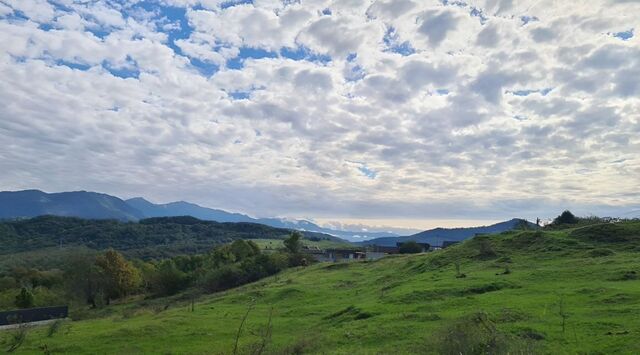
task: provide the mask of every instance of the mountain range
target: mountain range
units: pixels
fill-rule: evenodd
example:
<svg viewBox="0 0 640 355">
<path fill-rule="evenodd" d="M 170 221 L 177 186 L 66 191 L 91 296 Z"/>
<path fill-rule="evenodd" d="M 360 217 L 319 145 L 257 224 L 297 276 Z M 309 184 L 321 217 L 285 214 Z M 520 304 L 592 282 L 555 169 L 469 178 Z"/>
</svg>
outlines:
<svg viewBox="0 0 640 355">
<path fill-rule="evenodd" d="M 337 230 L 323 227 L 306 220 L 290 220 L 278 218 L 254 218 L 244 214 L 228 212 L 223 210 L 204 207 L 189 202 L 181 201 L 162 204 L 155 204 L 141 197 L 124 200 L 107 194 L 84 191 L 49 193 L 38 190 L 24 190 L 22 191 L 6 191 L 0 192 L 0 219 L 28 218 L 45 215 L 66 216 L 93 219 L 116 219 L 122 221 L 135 221 L 146 218 L 180 216 L 190 216 L 203 220 L 222 222 L 246 222 L 262 224 L 277 228 L 294 229 L 328 234 L 352 241 L 373 238 L 398 237 L 396 233 L 386 232 L 372 232 Z"/>
<path fill-rule="evenodd" d="M 122 221 L 136 221 L 147 218 L 182 216 L 191 216 L 202 220 L 222 222 L 245 222 L 262 224 L 277 228 L 291 229 L 328 234 L 351 241 L 360 241 L 364 245 L 394 245 L 398 242 L 412 240 L 440 246 L 443 241 L 460 241 L 474 236 L 479 233 L 498 233 L 515 228 L 518 224 L 527 223 L 532 229 L 535 225 L 520 219 L 514 219 L 488 226 L 465 228 L 438 228 L 421 232 L 410 236 L 402 236 L 389 232 L 373 232 L 338 230 L 323 227 L 306 220 L 291 220 L 276 218 L 254 218 L 244 214 L 228 212 L 223 210 L 204 207 L 189 202 L 181 201 L 162 204 L 155 204 L 141 197 L 124 200 L 107 194 L 83 191 L 48 193 L 38 190 L 24 190 L 22 191 L 0 191 L 0 219 L 28 218 L 45 215 L 76 217 L 90 219 L 114 219 Z"/>
</svg>

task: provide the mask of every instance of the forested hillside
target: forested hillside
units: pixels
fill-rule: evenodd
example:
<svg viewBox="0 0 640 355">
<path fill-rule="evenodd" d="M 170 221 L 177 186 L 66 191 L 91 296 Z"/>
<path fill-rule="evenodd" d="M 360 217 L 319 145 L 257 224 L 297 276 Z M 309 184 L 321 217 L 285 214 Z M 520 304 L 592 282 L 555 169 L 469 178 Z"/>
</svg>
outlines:
<svg viewBox="0 0 640 355">
<path fill-rule="evenodd" d="M 42 216 L 29 219 L 0 222 L 0 255 L 21 252 L 26 252 L 55 247 L 84 247 L 97 250 L 112 248 L 120 251 L 130 256 L 144 259 L 205 252 L 217 245 L 239 239 L 284 239 L 291 231 L 253 223 L 220 223 L 212 221 L 204 221 L 191 217 L 167 217 L 144 219 L 138 222 L 125 222 L 114 220 L 94 220 L 69 217 Z M 305 236 L 316 240 L 327 239 L 338 239 L 327 235 L 307 232 Z"/>
</svg>

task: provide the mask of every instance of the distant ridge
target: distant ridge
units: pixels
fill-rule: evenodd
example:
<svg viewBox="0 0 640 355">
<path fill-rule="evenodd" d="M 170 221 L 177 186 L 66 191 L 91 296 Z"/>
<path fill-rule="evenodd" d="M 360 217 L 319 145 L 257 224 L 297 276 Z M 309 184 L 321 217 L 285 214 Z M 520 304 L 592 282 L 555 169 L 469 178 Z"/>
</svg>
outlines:
<svg viewBox="0 0 640 355">
<path fill-rule="evenodd" d="M 539 227 L 532 223 L 522 219 L 515 218 L 508 221 L 498 223 L 488 226 L 461 228 L 437 228 L 421 232 L 413 235 L 394 238 L 377 238 L 361 242 L 362 245 L 395 246 L 397 242 L 415 241 L 422 243 L 428 243 L 435 246 L 441 246 L 444 241 L 462 241 L 478 234 L 488 234 L 499 233 L 513 229 L 521 225 L 525 225 L 529 228 L 534 229 Z"/>
<path fill-rule="evenodd" d="M 50 215 L 85 218 L 90 219 L 115 219 L 125 221 L 134 221 L 144 217 L 142 213 L 119 198 L 109 195 L 100 193 L 81 191 L 54 193 L 48 193 L 38 190 L 26 190 L 22 191 L 0 191 L 0 219 L 21 218 L 28 218 L 45 215 Z"/>
<path fill-rule="evenodd" d="M 125 200 L 125 202 L 142 213 L 145 218 L 158 217 L 185 216 L 191 216 L 203 220 L 211 220 L 221 222 L 256 222 L 256 220 L 246 215 L 235 213 L 231 213 L 223 210 L 207 208 L 191 203 L 182 201 L 163 204 L 154 204 L 141 197 Z"/>
<path fill-rule="evenodd" d="M 478 233 L 497 233 L 512 229 L 524 220 L 514 219 L 489 226 L 466 228 L 438 228 L 403 237 L 389 232 L 373 232 L 337 230 L 321 227 L 312 222 L 304 220 L 291 220 L 276 218 L 253 218 L 247 215 L 209 208 L 183 201 L 161 204 L 155 204 L 141 197 L 133 198 L 125 201 L 117 197 L 102 193 L 83 191 L 48 193 L 38 190 L 25 190 L 21 191 L 0 191 L 0 219 L 28 218 L 45 215 L 49 215 L 93 219 L 114 219 L 122 221 L 137 221 L 144 218 L 163 217 L 190 216 L 206 221 L 229 222 L 245 222 L 261 224 L 277 228 L 292 229 L 327 234 L 352 241 L 370 239 L 361 244 L 394 245 L 398 242 L 413 240 L 439 246 L 443 241 L 460 241 L 473 236 Z M 536 226 L 528 222 L 531 227 Z"/>
<path fill-rule="evenodd" d="M 368 232 L 336 230 L 328 228 L 324 228 L 306 220 L 291 220 L 276 218 L 253 218 L 243 214 L 227 212 L 223 210 L 204 207 L 191 203 L 182 201 L 163 204 L 155 204 L 141 197 L 126 200 L 126 203 L 140 211 L 145 218 L 158 217 L 181 216 L 192 216 L 204 220 L 209 220 L 221 222 L 246 222 L 263 224 L 272 227 L 315 232 L 327 234 L 350 240 L 361 240 L 363 235 L 369 238 L 386 237 L 399 237 L 395 234 L 386 232 Z"/>
<path fill-rule="evenodd" d="M 0 192 L 0 219 L 30 218 L 45 215 L 86 218 L 91 219 L 114 219 L 122 221 L 135 221 L 146 218 L 161 217 L 191 216 L 202 220 L 222 222 L 245 222 L 262 224 L 273 227 L 321 233 L 330 235 L 350 240 L 361 240 L 365 238 L 390 237 L 397 237 L 397 234 L 386 232 L 370 232 L 337 230 L 321 227 L 309 221 L 303 220 L 292 220 L 276 218 L 253 218 L 244 214 L 228 212 L 223 210 L 204 207 L 191 203 L 183 201 L 160 204 L 155 204 L 141 197 L 133 198 L 125 201 L 117 197 L 101 193 L 82 191 L 51 193 L 35 190 L 25 190 L 21 191 L 6 191 Z"/>
</svg>

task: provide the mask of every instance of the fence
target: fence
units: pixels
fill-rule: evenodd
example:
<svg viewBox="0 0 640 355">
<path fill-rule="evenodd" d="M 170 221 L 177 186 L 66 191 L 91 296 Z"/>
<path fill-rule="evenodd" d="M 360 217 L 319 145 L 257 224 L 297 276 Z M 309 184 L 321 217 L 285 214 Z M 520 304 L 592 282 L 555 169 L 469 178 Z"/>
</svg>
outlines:
<svg viewBox="0 0 640 355">
<path fill-rule="evenodd" d="M 54 319 L 67 318 L 68 316 L 68 306 L 60 306 L 56 307 L 34 308 L 0 312 L 0 326 L 22 323 L 27 323 Z"/>
</svg>

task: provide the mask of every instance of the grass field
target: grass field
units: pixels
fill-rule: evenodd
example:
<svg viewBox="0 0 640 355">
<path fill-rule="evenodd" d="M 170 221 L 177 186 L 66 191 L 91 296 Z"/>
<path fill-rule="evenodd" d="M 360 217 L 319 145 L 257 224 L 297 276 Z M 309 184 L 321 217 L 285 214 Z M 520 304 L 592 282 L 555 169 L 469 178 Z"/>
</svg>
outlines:
<svg viewBox="0 0 640 355">
<path fill-rule="evenodd" d="M 321 249 L 334 248 L 355 248 L 354 244 L 346 242 L 342 242 L 327 240 L 313 241 L 306 239 L 302 239 L 302 244 L 306 246 L 313 247 L 317 247 Z M 262 249 L 271 250 L 275 250 L 280 249 L 284 247 L 283 240 L 273 239 L 250 239 L 253 241 Z"/>
<path fill-rule="evenodd" d="M 443 251 L 407 256 L 392 256 L 377 261 L 342 264 L 317 264 L 306 268 L 292 269 L 267 279 L 226 292 L 200 297 L 192 310 L 187 296 L 134 302 L 116 306 L 108 317 L 66 323 L 51 337 L 47 326 L 30 330 L 23 345 L 16 353 L 42 354 L 44 348 L 52 353 L 118 354 L 231 354 L 242 318 L 247 315 L 239 340 L 237 354 L 256 353 L 264 340 L 264 354 L 396 354 L 445 353 L 455 347 L 446 341 L 486 336 L 508 345 L 493 353 L 604 354 L 639 354 L 640 347 L 640 223 L 628 223 L 549 232 L 523 231 L 473 239 Z M 4 348 L 13 332 L 0 332 Z M 484 353 L 480 347 L 473 353 Z"/>
</svg>

